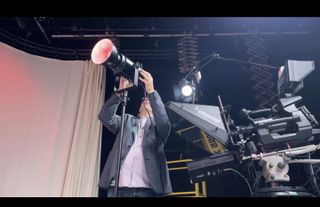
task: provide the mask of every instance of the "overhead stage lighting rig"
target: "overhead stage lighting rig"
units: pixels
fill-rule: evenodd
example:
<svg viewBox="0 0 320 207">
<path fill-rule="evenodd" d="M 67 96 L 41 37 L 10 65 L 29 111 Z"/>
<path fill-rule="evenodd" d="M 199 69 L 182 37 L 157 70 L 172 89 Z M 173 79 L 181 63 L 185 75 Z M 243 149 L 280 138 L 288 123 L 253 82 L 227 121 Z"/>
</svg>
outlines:
<svg viewBox="0 0 320 207">
<path fill-rule="evenodd" d="M 251 62 L 240 60 L 233 58 L 228 58 L 220 56 L 220 54 L 216 53 L 212 53 L 201 60 L 197 65 L 193 66 L 191 70 L 179 81 L 179 83 L 173 86 L 174 93 L 175 99 L 176 101 L 191 102 L 194 104 L 196 100 L 196 91 L 201 79 L 201 70 L 211 62 L 214 60 L 219 60 L 238 63 L 245 64 L 255 65 L 274 69 L 278 69 L 279 67 L 272 66 L 258 63 Z"/>
</svg>

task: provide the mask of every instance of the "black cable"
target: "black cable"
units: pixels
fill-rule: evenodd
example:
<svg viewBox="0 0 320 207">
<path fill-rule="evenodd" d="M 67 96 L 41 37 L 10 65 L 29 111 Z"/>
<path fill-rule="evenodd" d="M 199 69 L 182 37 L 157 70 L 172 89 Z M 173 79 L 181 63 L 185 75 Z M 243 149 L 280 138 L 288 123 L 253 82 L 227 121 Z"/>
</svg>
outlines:
<svg viewBox="0 0 320 207">
<path fill-rule="evenodd" d="M 193 66 L 192 70 L 188 72 L 188 74 L 184 77 L 187 79 L 194 73 L 201 70 L 204 67 L 212 61 L 218 56 L 216 55 L 218 54 L 215 53 L 211 54 L 207 56 L 198 62 L 198 64 L 197 64 L 194 66 Z M 207 62 L 200 67 L 199 67 L 201 62 L 205 61 L 207 59 L 210 58 Z"/>
<path fill-rule="evenodd" d="M 228 58 L 222 57 L 218 54 L 216 53 L 212 53 L 214 54 L 211 54 L 202 59 L 198 64 L 193 67 L 191 71 L 189 71 L 187 75 L 185 77 L 186 79 L 191 75 L 196 72 L 199 71 L 208 64 L 215 59 L 227 61 L 231 62 L 235 62 L 241 64 L 245 64 L 254 65 L 258 66 L 263 67 L 274 69 L 279 69 L 280 67 L 273 66 L 269 65 L 252 62 L 240 60 L 233 58 Z M 209 58 L 210 58 L 207 62 L 200 67 L 199 68 L 200 63 L 204 61 Z"/>
<path fill-rule="evenodd" d="M 280 67 L 273 66 L 269 65 L 263 64 L 252 62 L 240 60 L 233 58 L 227 58 L 219 56 L 219 54 L 217 54 L 217 59 L 219 59 L 232 62 L 236 62 L 242 64 L 240 63 L 254 65 L 258 66 L 265 67 L 273 69 L 279 69 Z"/>
<path fill-rule="evenodd" d="M 245 176 L 241 174 L 241 173 L 236 170 L 232 168 L 227 168 L 222 171 L 231 171 L 235 172 L 243 178 L 248 186 L 251 196 L 253 195 L 253 192 L 251 187 L 248 181 L 245 177 Z"/>
</svg>

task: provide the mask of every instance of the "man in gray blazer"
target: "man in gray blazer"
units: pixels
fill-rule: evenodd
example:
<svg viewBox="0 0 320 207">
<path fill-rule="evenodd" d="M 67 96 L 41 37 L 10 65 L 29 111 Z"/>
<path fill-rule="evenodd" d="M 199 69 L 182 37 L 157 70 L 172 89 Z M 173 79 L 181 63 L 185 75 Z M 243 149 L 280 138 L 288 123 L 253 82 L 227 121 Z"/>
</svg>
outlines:
<svg viewBox="0 0 320 207">
<path fill-rule="evenodd" d="M 138 117 L 125 113 L 124 124 L 123 145 L 121 157 L 121 166 L 119 180 L 118 197 L 152 197 L 161 196 L 172 192 L 171 184 L 164 151 L 164 146 L 170 133 L 171 125 L 163 103 L 157 91 L 154 89 L 153 78 L 149 72 L 141 69 L 139 80 L 145 84 L 146 95 L 141 104 Z M 119 148 L 120 140 L 121 117 L 115 113 L 121 101 L 120 94 L 113 94 L 106 102 L 102 108 L 99 117 L 104 126 L 117 136 L 115 142 L 107 160 L 100 178 L 99 187 L 108 190 L 108 197 L 115 197 L 115 192 L 114 186 L 117 167 L 117 157 Z M 119 89 L 127 88 L 131 83 L 121 76 Z"/>
</svg>

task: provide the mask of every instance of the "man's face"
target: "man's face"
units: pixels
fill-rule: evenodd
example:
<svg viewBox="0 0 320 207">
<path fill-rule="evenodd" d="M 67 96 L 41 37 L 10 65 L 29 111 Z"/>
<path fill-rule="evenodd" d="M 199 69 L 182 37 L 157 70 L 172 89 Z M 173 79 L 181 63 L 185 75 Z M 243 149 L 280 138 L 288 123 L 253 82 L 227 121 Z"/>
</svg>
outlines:
<svg viewBox="0 0 320 207">
<path fill-rule="evenodd" d="M 142 102 L 140 106 L 139 111 L 141 114 L 148 115 L 148 112 L 149 112 L 151 116 L 152 110 L 152 109 L 150 105 L 149 99 L 147 98 L 143 98 Z M 146 108 L 148 111 L 147 113 Z"/>
</svg>

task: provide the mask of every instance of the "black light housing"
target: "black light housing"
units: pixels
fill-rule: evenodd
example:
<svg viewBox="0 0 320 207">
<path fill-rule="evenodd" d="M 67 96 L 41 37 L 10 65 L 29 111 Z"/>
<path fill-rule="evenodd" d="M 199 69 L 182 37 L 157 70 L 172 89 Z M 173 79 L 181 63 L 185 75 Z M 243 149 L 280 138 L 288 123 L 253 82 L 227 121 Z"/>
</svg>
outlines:
<svg viewBox="0 0 320 207">
<path fill-rule="evenodd" d="M 201 79 L 201 75 L 200 71 L 195 71 L 194 73 L 190 73 L 176 84 L 173 87 L 174 97 L 176 101 L 185 102 L 193 102 L 193 104 L 196 100 L 197 102 L 198 96 L 196 92 L 197 90 L 197 85 L 199 84 Z"/>
<path fill-rule="evenodd" d="M 138 87 L 139 75 L 139 69 L 142 69 L 142 66 L 139 62 L 135 63 L 128 58 L 122 54 L 119 54 L 116 47 L 113 44 L 111 40 L 107 39 L 102 39 L 95 45 L 92 51 L 91 56 L 92 61 L 96 64 L 103 64 L 114 72 L 115 76 L 122 76 L 129 80 L 129 81 L 133 83 L 133 86 L 126 89 L 130 89 L 134 87 Z"/>
<path fill-rule="evenodd" d="M 182 79 L 179 83 L 174 85 L 173 87 L 174 97 L 176 101 L 187 102 L 192 102 L 196 87 L 195 89 L 195 87 L 193 83 L 185 79 Z"/>
</svg>

